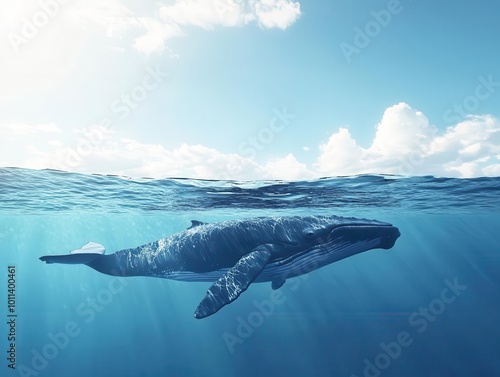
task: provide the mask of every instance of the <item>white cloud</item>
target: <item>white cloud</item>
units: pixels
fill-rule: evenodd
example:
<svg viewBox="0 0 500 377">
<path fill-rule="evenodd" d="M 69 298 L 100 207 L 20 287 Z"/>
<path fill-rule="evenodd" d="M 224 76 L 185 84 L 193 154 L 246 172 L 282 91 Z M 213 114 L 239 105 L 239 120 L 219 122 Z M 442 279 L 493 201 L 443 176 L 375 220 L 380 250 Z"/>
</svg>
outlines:
<svg viewBox="0 0 500 377">
<path fill-rule="evenodd" d="M 0 151 L 2 152 L 0 156 L 0 166 L 16 166 L 30 168 L 45 168 L 46 162 L 43 158 L 39 160 L 40 154 L 40 149 L 51 149 L 55 142 L 62 143 L 61 140 L 54 139 L 61 137 L 62 130 L 53 123 L 29 125 L 23 124 L 6 124 L 0 125 Z"/>
<path fill-rule="evenodd" d="M 147 9 L 146 5 L 138 3 L 133 8 L 125 5 L 121 0 L 73 0 L 68 2 L 50 1 L 22 0 L 7 4 L 0 15 L 0 34 L 6 38 L 0 38 L 0 53 L 2 57 L 0 79 L 4 86 L 14 87 L 26 94 L 33 87 L 53 86 L 65 82 L 78 62 L 77 56 L 82 47 L 89 43 L 95 44 L 97 40 L 91 38 L 104 36 L 120 42 L 120 46 L 109 45 L 113 49 L 123 49 L 123 43 L 130 45 L 137 50 L 145 53 L 170 51 L 172 58 L 177 56 L 166 47 L 165 42 L 169 39 L 183 35 L 183 26 L 194 26 L 209 29 L 219 26 L 234 27 L 256 22 L 264 28 L 287 28 L 300 17 L 300 3 L 289 0 L 178 0 L 171 5 L 155 5 L 156 10 Z M 143 34 L 137 37 L 137 32 Z"/>
<path fill-rule="evenodd" d="M 255 16 L 250 12 L 246 10 L 246 5 L 243 1 L 225 0 L 214 0 L 210 1 L 202 0 L 178 0 L 172 5 L 160 7 L 160 16 L 163 21 L 167 23 L 196 26 L 209 30 L 217 25 L 231 27 L 244 25 L 255 19 Z"/>
<path fill-rule="evenodd" d="M 252 159 L 233 153 L 224 153 L 206 146 L 183 144 L 173 149 L 168 149 L 159 144 L 145 143 L 134 139 L 119 137 L 116 132 L 99 126 L 65 132 L 53 123 L 34 125 L 0 125 L 0 147 L 3 157 L 0 161 L 0 166 L 15 166 L 33 168 L 52 168 L 87 173 L 115 174 L 136 177 L 146 176 L 155 178 L 178 177 L 249 180 L 262 179 L 278 179 L 297 180 L 331 176 L 373 173 L 407 175 L 429 175 L 459 177 L 500 176 L 500 120 L 488 115 L 470 117 L 440 133 L 421 112 L 415 110 L 405 103 L 400 103 L 387 109 L 377 126 L 373 141 L 369 147 L 361 147 L 345 127 L 332 134 L 326 142 L 319 145 L 319 155 L 311 166 L 297 160 L 292 153 L 268 161 L 259 165 Z"/>
<path fill-rule="evenodd" d="M 344 175 L 357 174 L 359 171 L 358 163 L 365 158 L 366 151 L 357 145 L 356 141 L 352 138 L 348 129 L 344 128 L 340 128 L 338 132 L 332 135 L 326 143 L 319 146 L 320 151 L 320 155 L 315 164 L 315 168 L 321 175 L 325 176 L 330 175 L 334 176 L 339 175 Z"/>
<path fill-rule="evenodd" d="M 149 18 L 139 18 L 140 22 L 146 31 L 147 33 L 133 40 L 133 47 L 137 50 L 149 54 L 154 51 L 162 52 L 166 48 L 165 43 L 166 40 L 172 37 L 184 35 L 183 33 L 178 25 L 174 23 L 165 23 Z"/>
<path fill-rule="evenodd" d="M 160 21 L 141 21 L 147 32 L 146 36 L 134 40 L 134 48 L 149 53 L 155 50 L 162 50 L 167 39 L 184 34 L 180 26 L 194 26 L 209 30 L 217 26 L 230 27 L 240 27 L 256 21 L 260 27 L 268 29 L 273 28 L 286 29 L 296 21 L 301 15 L 299 2 L 288 0 L 177 0 L 174 4 L 160 6 L 159 11 Z"/>
<path fill-rule="evenodd" d="M 12 133 L 13 125 L 2 125 L 0 129 L 0 149 L 4 158 L 0 162 L 0 166 L 14 166 L 38 169 L 49 168 L 87 173 L 113 174 L 137 177 L 187 177 L 213 179 L 257 179 L 263 175 L 263 169 L 253 161 L 237 154 L 223 153 L 205 146 L 184 144 L 170 151 L 160 144 L 143 143 L 130 138 L 117 138 L 116 133 L 103 127 L 96 126 L 86 129 L 75 129 L 70 134 L 62 135 L 64 141 L 55 139 L 52 130 L 44 126 L 25 126 L 14 128 L 22 132 Z M 9 138 L 3 137 L 9 134 Z"/>
<path fill-rule="evenodd" d="M 172 38 L 182 36 L 187 25 L 210 29 L 218 26 L 233 27 L 246 25 L 252 22 L 258 23 L 263 27 L 283 28 L 294 22 L 300 15 L 300 4 L 289 0 L 178 0 L 171 5 L 150 5 L 139 3 L 125 3 L 121 0 L 83 0 L 59 1 L 21 0 L 7 3 L 0 13 L 0 80 L 3 89 L 0 93 L 0 103 L 14 103 L 45 96 L 51 91 L 55 93 L 88 71 L 88 54 L 106 46 L 110 49 L 110 56 L 100 56 L 103 62 L 110 61 L 111 51 L 126 51 L 129 46 L 138 51 L 148 54 L 155 52 L 168 52 L 171 58 L 179 57 L 165 43 Z M 106 72 L 102 70 L 91 73 L 93 80 Z"/>
<path fill-rule="evenodd" d="M 260 1 L 251 1 L 259 25 L 266 28 L 275 28 L 286 29 L 301 16 L 300 3 L 287 0 L 262 0 Z"/>
<path fill-rule="evenodd" d="M 98 26 L 105 31 L 106 36 L 110 37 L 119 36 L 121 32 L 130 28 L 140 26 L 140 23 L 133 11 L 123 4 L 121 0 L 73 0 L 65 5 L 66 18 L 71 21 L 74 25 L 85 28 Z"/>
<path fill-rule="evenodd" d="M 377 126 L 375 138 L 371 147 L 370 151 L 374 153 L 379 153 L 384 156 L 391 156 L 404 155 L 422 147 L 422 145 L 427 145 L 430 139 L 437 133 L 437 129 L 429 124 L 428 120 L 421 112 L 413 110 L 411 107 L 404 103 L 400 103 L 387 109 L 384 113 L 381 121 Z"/>
<path fill-rule="evenodd" d="M 62 142 L 63 141 L 57 140 L 50 140 L 46 143 L 48 143 L 48 145 L 55 147 L 60 147 L 64 145 Z"/>
<path fill-rule="evenodd" d="M 484 167 L 482 171 L 483 175 L 488 176 L 500 176 L 500 164 L 495 164 Z M 499 160 L 500 158 L 497 157 L 497 160 Z"/>
<path fill-rule="evenodd" d="M 105 30 L 105 34 L 109 37 L 121 38 L 131 29 L 140 29 L 146 33 L 132 40 L 131 45 L 137 50 L 148 54 L 154 51 L 161 52 L 168 49 L 165 44 L 168 39 L 185 35 L 181 27 L 192 26 L 210 30 L 217 26 L 232 27 L 240 27 L 256 21 L 262 28 L 273 28 L 286 29 L 296 21 L 301 15 L 300 6 L 298 2 L 290 0 L 176 0 L 172 5 L 159 5 L 157 10 L 158 18 L 151 16 L 138 16 L 118 0 L 105 1 L 101 0 L 92 0 L 88 3 L 81 0 L 74 0 L 76 5 L 68 9 L 68 17 L 76 24 L 89 24 L 98 25 Z"/>
<path fill-rule="evenodd" d="M 314 166 L 317 171 L 325 175 L 381 173 L 404 175 L 427 175 L 469 177 L 489 175 L 496 170 L 492 166 L 499 162 L 498 156 L 494 157 L 500 153 L 500 120 L 490 116 L 471 116 L 454 126 L 450 127 L 441 135 L 422 113 L 413 109 L 405 103 L 400 103 L 387 109 L 376 129 L 376 134 L 371 146 L 367 148 L 360 147 L 346 129 L 342 128 L 331 136 L 327 142 L 320 145 L 320 154 Z"/>
<path fill-rule="evenodd" d="M 306 164 L 299 162 L 292 153 L 290 153 L 284 157 L 272 160 L 266 163 L 263 168 L 263 176 L 260 177 L 260 179 L 278 179 L 293 180 L 308 179 L 313 177 L 312 172 L 307 168 Z"/>
<path fill-rule="evenodd" d="M 183 25 L 197 26 L 206 29 L 213 29 L 216 25 L 231 27 L 242 26 L 254 21 L 264 28 L 276 28 L 285 29 L 295 22 L 301 16 L 300 3 L 289 0 L 214 0 L 210 1 L 204 0 L 178 0 L 172 5 L 160 7 L 160 16 L 163 21 Z"/>
<path fill-rule="evenodd" d="M 0 138 L 5 139 L 14 135 L 26 136 L 35 135 L 39 133 L 58 133 L 62 130 L 54 124 L 56 123 L 48 123 L 46 124 L 29 125 L 23 124 L 4 124 L 0 126 Z"/>
</svg>

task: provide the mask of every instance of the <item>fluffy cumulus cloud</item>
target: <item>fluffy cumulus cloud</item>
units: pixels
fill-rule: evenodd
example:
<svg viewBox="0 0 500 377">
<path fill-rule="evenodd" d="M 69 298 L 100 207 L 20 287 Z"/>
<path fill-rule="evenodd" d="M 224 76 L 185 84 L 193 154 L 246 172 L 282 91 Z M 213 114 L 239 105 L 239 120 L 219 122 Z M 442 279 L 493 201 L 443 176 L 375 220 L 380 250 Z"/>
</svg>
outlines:
<svg viewBox="0 0 500 377">
<path fill-rule="evenodd" d="M 46 124 L 29 125 L 23 124 L 5 124 L 0 127 L 0 138 L 4 140 L 4 141 L 12 138 L 18 136 L 28 137 L 42 133 L 48 134 L 59 133 L 61 132 L 61 129 L 54 124 L 56 123 L 50 123 Z"/>
<path fill-rule="evenodd" d="M 130 138 L 121 138 L 113 131 L 98 125 L 83 129 L 75 129 L 70 132 L 63 132 L 53 124 L 31 125 L 17 125 L 5 124 L 0 126 L 0 148 L 3 152 L 0 161 L 0 166 L 12 166 L 39 169 L 47 168 L 86 173 L 116 174 L 125 176 L 162 178 L 167 177 L 191 177 L 207 179 L 257 179 L 265 173 L 264 169 L 251 160 L 237 154 L 223 153 L 205 146 L 183 144 L 171 151 L 159 144 L 144 143 Z M 59 138 L 54 137 L 57 133 Z"/>
<path fill-rule="evenodd" d="M 347 128 L 341 128 L 317 147 L 317 159 L 310 165 L 301 162 L 291 153 L 260 164 L 253 159 L 234 153 L 225 153 L 203 145 L 183 144 L 173 149 L 168 149 L 159 144 L 146 143 L 120 136 L 114 131 L 98 125 L 64 132 L 56 124 L 20 125 L 8 124 L 0 125 L 0 148 L 3 152 L 0 166 L 15 166 L 31 168 L 50 168 L 88 173 L 116 174 L 134 177 L 184 177 L 210 179 L 234 179 L 239 180 L 272 179 L 301 180 L 329 176 L 364 174 L 430 175 L 456 177 L 500 176 L 500 120 L 488 115 L 468 117 L 459 123 L 442 131 L 433 126 L 423 114 L 403 102 L 387 109 L 377 125 L 371 145 L 365 147 L 358 144 Z"/>
<path fill-rule="evenodd" d="M 164 45 L 168 39 L 183 35 L 185 26 L 201 27 L 208 30 L 218 26 L 233 27 L 243 26 L 253 22 L 264 28 L 286 29 L 301 16 L 300 3 L 292 0 L 177 0 L 171 5 L 158 4 L 152 9 L 149 5 L 125 3 L 121 0 L 74 0 L 70 1 L 54 0 L 37 1 L 33 0 L 24 0 L 9 3 L 0 16 L 0 33 L 7 38 L 0 39 L 0 51 L 10 53 L 29 52 L 36 55 L 37 45 L 49 55 L 56 55 L 51 61 L 57 61 L 81 44 L 89 34 L 96 33 L 120 41 L 126 39 L 135 50 L 147 53 L 169 49 Z"/>
<path fill-rule="evenodd" d="M 276 28 L 285 29 L 295 22 L 299 17 L 301 13 L 299 3 L 289 0 L 214 0 L 210 1 L 204 0 L 178 0 L 172 5 L 160 7 L 160 16 L 163 21 L 167 23 L 173 23 L 183 25 L 191 25 L 200 27 L 206 29 L 211 29 L 215 26 L 224 26 L 229 27 L 242 26 L 252 22 L 257 22 L 262 28 Z"/>
<path fill-rule="evenodd" d="M 182 35 L 182 26 L 194 26 L 209 30 L 218 26 L 229 27 L 240 27 L 255 21 L 262 28 L 273 28 L 286 29 L 296 21 L 301 15 L 299 2 L 287 0 L 178 0 L 173 4 L 160 6 L 159 13 L 160 21 L 144 18 L 140 21 L 147 31 L 147 35 L 137 38 L 134 42 L 134 46 L 137 50 L 149 53 L 155 50 L 160 50 L 164 48 L 166 40 L 172 37 Z"/>
<path fill-rule="evenodd" d="M 132 45 L 136 50 L 149 54 L 154 51 L 161 52 L 166 49 L 165 41 L 170 38 L 183 35 L 182 31 L 178 25 L 174 23 L 165 23 L 149 18 L 145 17 L 143 18 L 139 18 L 139 23 L 145 31 L 145 33 L 139 37 L 135 38 Z"/>
<path fill-rule="evenodd" d="M 331 136 L 327 142 L 320 145 L 320 154 L 314 166 L 315 170 L 325 175 L 380 173 L 403 175 L 426 175 L 466 177 L 497 175 L 500 155 L 500 121 L 491 116 L 471 116 L 441 133 L 435 126 L 431 125 L 425 115 L 404 103 L 400 103 L 387 109 L 376 129 L 376 133 L 371 146 L 365 148 L 357 144 L 347 129 L 342 128 Z"/>
<path fill-rule="evenodd" d="M 245 3 L 241 1 L 227 0 L 216 0 L 212 1 L 196 0 L 179 0 L 172 5 L 160 7 L 160 17 L 165 23 L 196 26 L 208 30 L 212 29 L 217 25 L 229 27 L 242 26 L 254 20 L 253 14 L 247 11 L 247 7 Z"/>
<path fill-rule="evenodd" d="M 239 27 L 253 23 L 263 28 L 286 29 L 300 17 L 300 3 L 290 0 L 178 0 L 168 5 L 154 3 L 128 2 L 121 0 L 21 0 L 7 2 L 0 13 L 0 52 L 1 60 L 0 81 L 4 90 L 0 91 L 0 102 L 23 99 L 30 93 L 35 97 L 45 95 L 44 91 L 65 86 L 88 69 L 82 67 L 89 55 L 84 55 L 82 51 L 88 51 L 106 46 L 112 51 L 126 52 L 130 49 L 146 54 L 167 52 L 172 59 L 179 56 L 168 47 L 168 40 L 188 33 L 188 27 L 200 27 L 208 30 L 218 27 Z M 93 72 L 93 77 L 101 72 Z"/>
<path fill-rule="evenodd" d="M 88 3 L 78 0 L 79 7 L 73 7 L 70 14 L 76 23 L 84 22 L 102 25 L 105 29 L 107 37 L 116 37 L 120 38 L 132 29 L 139 30 L 143 33 L 132 40 L 132 46 L 137 50 L 148 54 L 154 51 L 160 52 L 166 49 L 166 41 L 171 38 L 184 35 L 184 29 L 187 25 L 210 30 L 218 26 L 229 27 L 240 27 L 254 22 L 263 28 L 271 28 L 286 29 L 296 21 L 301 15 L 300 6 L 298 2 L 290 0 L 176 0 L 173 4 L 165 5 L 159 3 L 156 17 L 145 16 L 139 17 L 131 10 L 125 6 L 118 0 L 107 2 L 100 0 L 92 0 Z"/>
<path fill-rule="evenodd" d="M 263 27 L 268 28 L 276 28 L 285 29 L 295 22 L 300 15 L 300 3 L 286 0 L 262 0 L 260 1 L 252 1 L 251 4 L 253 8 L 253 11 L 259 24 Z"/>
<path fill-rule="evenodd" d="M 290 153 L 282 158 L 274 159 L 268 162 L 263 166 L 261 179 L 273 179 L 296 180 L 313 178 L 314 176 L 312 172 L 308 169 L 306 164 L 299 162 L 292 153 Z"/>
</svg>

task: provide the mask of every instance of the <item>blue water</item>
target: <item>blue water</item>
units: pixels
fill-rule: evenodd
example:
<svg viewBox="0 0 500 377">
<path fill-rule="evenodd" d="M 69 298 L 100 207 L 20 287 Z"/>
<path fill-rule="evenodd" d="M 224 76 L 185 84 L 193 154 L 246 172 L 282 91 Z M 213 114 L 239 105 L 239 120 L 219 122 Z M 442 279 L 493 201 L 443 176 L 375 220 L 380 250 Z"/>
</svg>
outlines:
<svg viewBox="0 0 500 377">
<path fill-rule="evenodd" d="M 500 178 L 483 178 L 466 180 L 426 177 L 362 176 L 295 182 L 276 181 L 230 182 L 178 179 L 150 180 L 8 168 L 0 170 L 0 303 L 2 356 L 9 351 L 7 316 L 7 267 L 16 266 L 16 370 L 10 369 L 4 356 L 0 366 L 0 376 L 204 376 L 348 376 L 500 376 L 500 191 Z M 188 228 L 192 219 L 211 222 L 243 217 L 309 214 L 366 217 L 394 223 L 402 233 L 393 249 L 368 251 L 287 282 L 279 291 L 273 292 L 269 284 L 253 284 L 240 298 L 211 317 L 197 321 L 192 314 L 210 284 L 190 283 L 151 278 L 119 278 L 107 276 L 81 265 L 47 265 L 38 260 L 40 255 L 65 253 L 90 241 L 101 243 L 111 252 L 153 241 Z"/>
</svg>

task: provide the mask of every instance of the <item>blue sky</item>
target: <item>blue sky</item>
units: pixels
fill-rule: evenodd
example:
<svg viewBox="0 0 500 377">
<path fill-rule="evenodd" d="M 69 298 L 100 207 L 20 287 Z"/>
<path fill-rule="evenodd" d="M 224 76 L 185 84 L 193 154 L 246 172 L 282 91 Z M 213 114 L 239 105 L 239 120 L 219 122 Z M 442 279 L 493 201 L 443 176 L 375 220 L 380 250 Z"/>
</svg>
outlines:
<svg viewBox="0 0 500 377">
<path fill-rule="evenodd" d="M 500 175 L 500 29 L 497 19 L 500 7 L 497 1 L 468 2 L 415 0 L 358 2 L 353 0 L 307 2 L 286 0 L 182 0 L 145 4 L 138 1 L 102 0 L 21 1 L 7 7 L 0 21 L 0 82 L 0 165 L 134 176 L 251 179 L 308 179 L 325 176 L 373 173 L 467 177 Z"/>
</svg>

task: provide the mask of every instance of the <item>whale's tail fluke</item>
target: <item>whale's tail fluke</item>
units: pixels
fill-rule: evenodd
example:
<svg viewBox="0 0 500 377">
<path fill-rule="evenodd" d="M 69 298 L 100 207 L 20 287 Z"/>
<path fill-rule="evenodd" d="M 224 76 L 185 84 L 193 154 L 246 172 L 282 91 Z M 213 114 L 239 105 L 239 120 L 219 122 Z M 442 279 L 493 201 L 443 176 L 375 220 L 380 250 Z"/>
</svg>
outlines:
<svg viewBox="0 0 500 377">
<path fill-rule="evenodd" d="M 49 255 L 43 256 L 38 259 L 49 264 L 55 263 L 68 264 L 87 264 L 95 260 L 105 254 L 105 248 L 100 244 L 93 242 L 89 242 L 78 249 L 70 251 L 69 254 L 63 255 Z"/>
</svg>

